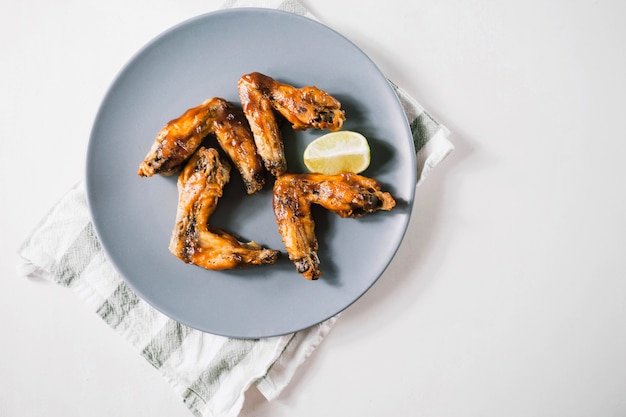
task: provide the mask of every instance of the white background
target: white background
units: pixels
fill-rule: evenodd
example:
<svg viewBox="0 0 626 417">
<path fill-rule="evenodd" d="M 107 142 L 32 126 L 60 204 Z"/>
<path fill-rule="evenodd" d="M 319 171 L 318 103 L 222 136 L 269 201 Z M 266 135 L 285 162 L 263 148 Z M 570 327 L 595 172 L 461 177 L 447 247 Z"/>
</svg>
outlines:
<svg viewBox="0 0 626 417">
<path fill-rule="evenodd" d="M 334 329 L 279 398 L 269 404 L 254 390 L 249 393 L 242 416 L 426 416 L 431 417 L 626 416 L 626 217 L 625 160 L 626 62 L 626 3 L 621 1 L 460 1 L 357 1 L 318 0 L 303 2 L 318 18 L 362 47 L 390 78 L 409 92 L 450 129 L 456 149 L 419 189 L 408 233 L 390 267 L 373 289 L 343 314 Z M 167 28 L 197 14 L 218 9 L 219 1 L 85 1 L 2 0 L 0 11 L 0 412 L 3 417 L 68 416 L 191 416 L 161 376 L 70 291 L 56 285 L 24 279 L 16 274 L 17 246 L 53 204 L 83 175 L 87 140 L 99 104 L 118 71 L 140 47 Z"/>
</svg>

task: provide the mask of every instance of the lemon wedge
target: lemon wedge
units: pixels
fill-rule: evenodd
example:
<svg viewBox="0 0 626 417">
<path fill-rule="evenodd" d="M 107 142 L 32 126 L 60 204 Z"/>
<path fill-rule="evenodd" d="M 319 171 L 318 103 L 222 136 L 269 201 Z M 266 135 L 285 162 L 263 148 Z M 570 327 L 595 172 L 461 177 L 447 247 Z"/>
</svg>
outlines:
<svg viewBox="0 0 626 417">
<path fill-rule="evenodd" d="M 328 133 L 312 141 L 306 148 L 303 155 L 304 163 L 309 171 L 329 175 L 334 175 L 343 172 L 359 173 L 365 170 L 370 164 L 370 148 L 367 139 L 361 134 L 357 132 L 344 130 Z"/>
</svg>

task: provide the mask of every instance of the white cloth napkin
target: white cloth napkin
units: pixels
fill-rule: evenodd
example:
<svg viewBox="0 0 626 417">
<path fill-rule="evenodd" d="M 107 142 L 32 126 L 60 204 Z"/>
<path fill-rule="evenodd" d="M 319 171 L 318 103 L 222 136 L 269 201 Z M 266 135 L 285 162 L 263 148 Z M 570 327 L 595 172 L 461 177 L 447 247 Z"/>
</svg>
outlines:
<svg viewBox="0 0 626 417">
<path fill-rule="evenodd" d="M 19 268 L 25 277 L 41 277 L 71 289 L 82 299 L 113 329 L 162 374 L 196 417 L 235 417 L 240 413 L 247 389 L 254 384 L 268 400 L 274 399 L 289 382 L 296 371 L 330 331 L 337 317 L 299 332 L 282 336 L 251 340 L 227 338 L 202 332 L 178 323 L 157 311 L 134 293 L 107 261 L 104 256 L 90 220 L 86 199 L 85 184 L 82 180 L 56 204 L 21 246 L 18 251 L 23 261 Z M 410 122 L 417 153 L 418 184 L 425 179 L 429 172 L 453 150 L 453 145 L 447 140 L 448 130 L 428 115 L 420 105 L 401 89 L 392 84 L 400 99 Z M 223 7 L 253 6 L 275 8 L 312 17 L 302 5 L 295 0 L 277 1 L 244 1 L 230 0 Z"/>
</svg>

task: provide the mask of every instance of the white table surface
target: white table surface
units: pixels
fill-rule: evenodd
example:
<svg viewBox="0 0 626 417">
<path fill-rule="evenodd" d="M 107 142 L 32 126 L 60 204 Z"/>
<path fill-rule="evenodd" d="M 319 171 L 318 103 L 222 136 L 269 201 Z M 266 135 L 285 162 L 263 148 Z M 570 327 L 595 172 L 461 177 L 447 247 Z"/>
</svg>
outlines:
<svg viewBox="0 0 626 417">
<path fill-rule="evenodd" d="M 344 313 L 334 329 L 278 399 L 268 403 L 253 389 L 248 396 L 241 416 L 410 416 L 626 416 L 626 136 L 623 124 L 626 107 L 626 3 L 618 1 L 358 1 L 302 1 L 314 14 L 364 49 L 388 76 L 414 96 L 451 131 L 456 150 L 418 190 L 413 215 L 406 237 L 388 270 L 370 292 Z M 87 140 L 100 101 L 119 70 L 141 46 L 168 27 L 219 6 L 217 1 L 3 1 L 0 7 L 0 236 L 0 415 L 6 417 L 65 416 L 191 416 L 160 375 L 70 291 L 56 285 L 24 279 L 16 274 L 16 247 L 50 207 L 83 175 Z"/>
</svg>

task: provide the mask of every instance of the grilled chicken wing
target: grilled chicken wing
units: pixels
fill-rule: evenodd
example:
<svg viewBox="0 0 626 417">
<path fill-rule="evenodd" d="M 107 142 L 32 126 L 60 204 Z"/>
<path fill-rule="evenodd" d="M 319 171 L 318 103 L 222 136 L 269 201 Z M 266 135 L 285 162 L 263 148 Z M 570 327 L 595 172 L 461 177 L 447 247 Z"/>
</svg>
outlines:
<svg viewBox="0 0 626 417">
<path fill-rule="evenodd" d="M 324 91 L 312 86 L 297 88 L 290 85 L 278 82 L 271 78 L 258 72 L 254 72 L 241 77 L 238 83 L 238 89 L 241 102 L 252 131 L 258 152 L 267 170 L 275 176 L 283 174 L 286 170 L 286 164 L 283 145 L 275 114 L 272 109 L 277 111 L 291 123 L 294 129 L 306 129 L 310 128 L 336 130 L 341 128 L 345 119 L 345 113 L 341 108 L 341 103 Z"/>
<path fill-rule="evenodd" d="M 204 138 L 211 134 L 216 137 L 221 147 L 228 155 L 242 176 L 247 191 L 250 195 L 264 186 L 264 171 L 263 166 L 258 156 L 252 135 L 243 113 L 229 102 L 221 98 L 216 97 L 208 100 L 196 107 L 189 109 L 180 117 L 169 122 L 159 133 L 148 154 L 140 166 L 138 175 L 148 177 L 158 173 L 166 175 L 171 175 L 178 171 L 183 164 L 201 144 Z"/>
<path fill-rule="evenodd" d="M 200 147 L 193 155 L 182 170 L 178 180 L 179 198 L 175 226 L 170 240 L 169 249 L 174 255 L 184 261 L 207 269 L 218 270 L 255 265 L 274 264 L 280 251 L 263 248 L 255 242 L 242 242 L 233 236 L 208 224 L 208 220 L 216 207 L 224 186 L 230 180 L 230 164 L 221 160 L 216 149 Z"/>
<path fill-rule="evenodd" d="M 279 231 L 291 261 L 295 264 L 297 271 L 310 280 L 318 279 L 322 273 L 319 269 L 318 244 L 314 231 L 315 225 L 311 215 L 311 204 L 318 204 L 342 217 L 358 217 L 380 210 L 391 210 L 396 204 L 392 196 L 387 192 L 381 191 L 381 185 L 376 180 L 351 173 L 343 173 L 336 175 L 310 174 L 285 174 L 276 179 L 274 186 L 273 207 Z"/>
</svg>

